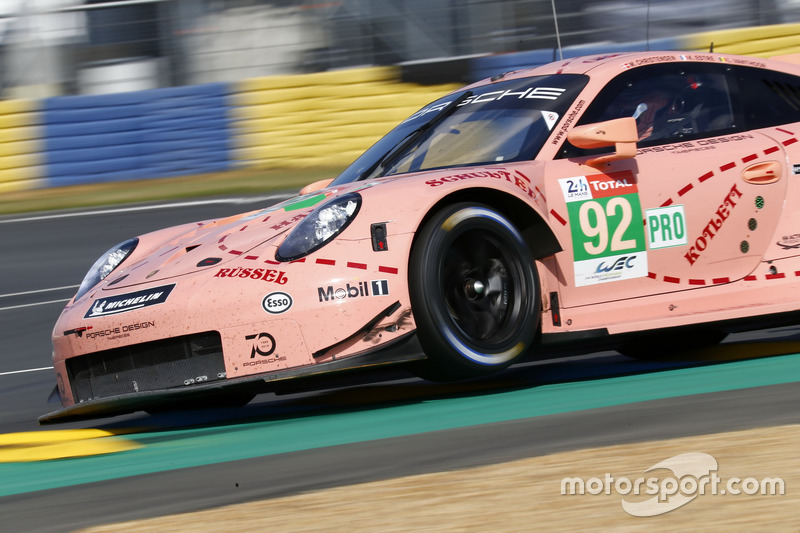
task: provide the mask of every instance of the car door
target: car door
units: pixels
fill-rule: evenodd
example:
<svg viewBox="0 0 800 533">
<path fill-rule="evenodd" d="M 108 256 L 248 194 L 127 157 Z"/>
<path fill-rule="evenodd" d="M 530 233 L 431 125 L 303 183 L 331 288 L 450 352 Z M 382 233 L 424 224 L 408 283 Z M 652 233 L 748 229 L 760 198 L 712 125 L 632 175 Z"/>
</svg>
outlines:
<svg viewBox="0 0 800 533">
<path fill-rule="evenodd" d="M 546 163 L 547 196 L 556 229 L 569 244 L 556 258 L 563 285 L 560 290 L 563 306 L 574 306 L 712 286 L 742 279 L 756 268 L 772 241 L 785 199 L 788 173 L 783 144 L 757 131 L 742 131 L 735 82 L 724 65 L 671 63 L 631 70 L 617 77 L 600 93 L 578 124 L 596 123 L 624 116 L 636 117 L 639 140 L 636 157 L 593 166 L 585 164 L 593 157 L 565 144 L 562 158 Z"/>
</svg>

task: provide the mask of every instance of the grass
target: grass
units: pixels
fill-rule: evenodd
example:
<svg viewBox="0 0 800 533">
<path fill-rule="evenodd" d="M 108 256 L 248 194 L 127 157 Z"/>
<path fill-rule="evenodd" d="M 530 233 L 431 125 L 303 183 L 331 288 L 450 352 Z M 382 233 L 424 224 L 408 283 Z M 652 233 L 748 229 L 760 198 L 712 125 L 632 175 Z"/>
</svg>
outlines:
<svg viewBox="0 0 800 533">
<path fill-rule="evenodd" d="M 298 189 L 317 180 L 335 177 L 342 169 L 316 169 L 260 170 L 249 169 L 218 173 L 172 178 L 82 185 L 11 192 L 0 196 L 0 215 L 7 214 L 103 206 L 127 203 L 134 203 L 237 194 L 257 194 L 279 190 Z"/>
</svg>

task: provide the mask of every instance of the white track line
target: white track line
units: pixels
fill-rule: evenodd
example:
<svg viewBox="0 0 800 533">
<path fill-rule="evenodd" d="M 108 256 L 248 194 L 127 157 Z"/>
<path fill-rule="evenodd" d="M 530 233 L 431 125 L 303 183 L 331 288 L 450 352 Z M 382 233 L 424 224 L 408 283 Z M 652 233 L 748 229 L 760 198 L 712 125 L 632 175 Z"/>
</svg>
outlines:
<svg viewBox="0 0 800 533">
<path fill-rule="evenodd" d="M 0 224 L 26 222 L 57 219 L 99 215 L 173 208 L 189 207 L 205 205 L 220 204 L 246 204 L 269 200 L 278 200 L 291 198 L 297 194 L 293 193 L 283 193 L 257 197 L 241 198 L 216 199 L 149 205 L 125 207 L 88 211 L 70 212 L 10 219 L 0 219 Z"/>
<path fill-rule="evenodd" d="M 13 306 L 4 307 L 0 307 L 0 311 L 4 311 L 23 308 L 31 307 L 35 306 L 52 304 L 57 303 L 63 303 L 67 302 L 71 300 L 71 297 L 66 299 L 54 300 L 49 301 L 32 303 L 28 304 L 24 304 Z"/>
<path fill-rule="evenodd" d="M 4 294 L 0 294 L 0 298 L 19 296 L 25 295 L 36 294 L 45 292 L 49 292 L 61 290 L 74 289 L 79 287 L 79 285 L 72 285 L 68 286 L 59 287 L 44 289 L 28 291 L 13 293 Z"/>
<path fill-rule="evenodd" d="M 38 371 L 51 370 L 55 367 L 49 366 L 51 367 L 43 367 L 30 369 L 20 370 L 14 371 L 0 372 L 0 376 L 11 375 L 16 374 L 33 372 Z"/>
</svg>

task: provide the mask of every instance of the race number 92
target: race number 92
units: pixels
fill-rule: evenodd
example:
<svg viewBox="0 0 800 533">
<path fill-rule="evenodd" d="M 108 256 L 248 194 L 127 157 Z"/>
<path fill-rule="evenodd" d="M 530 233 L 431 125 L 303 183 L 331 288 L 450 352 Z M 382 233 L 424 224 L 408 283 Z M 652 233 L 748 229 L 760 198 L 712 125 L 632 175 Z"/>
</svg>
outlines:
<svg viewBox="0 0 800 533">
<path fill-rule="evenodd" d="M 584 248 L 589 255 L 599 255 L 605 252 L 620 253 L 636 247 L 636 240 L 632 238 L 624 238 L 632 222 L 632 210 L 631 205 L 624 197 L 614 197 L 609 200 L 604 208 L 599 201 L 594 200 L 583 202 L 579 211 L 579 222 L 582 235 L 591 240 L 583 242 Z M 615 227 L 609 228 L 609 218 Z M 611 236 L 609 249 L 609 235 Z"/>
<path fill-rule="evenodd" d="M 569 203 L 568 207 L 572 229 L 573 249 L 576 261 L 602 257 L 606 257 L 645 250 L 644 226 L 634 222 L 642 219 L 638 194 L 623 195 L 592 199 Z"/>
</svg>

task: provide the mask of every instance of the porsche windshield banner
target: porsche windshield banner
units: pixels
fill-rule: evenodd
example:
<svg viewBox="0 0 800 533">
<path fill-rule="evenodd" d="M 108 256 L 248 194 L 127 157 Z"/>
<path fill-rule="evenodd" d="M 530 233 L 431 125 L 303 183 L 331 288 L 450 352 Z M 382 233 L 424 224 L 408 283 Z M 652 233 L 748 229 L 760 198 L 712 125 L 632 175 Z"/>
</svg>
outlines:
<svg viewBox="0 0 800 533">
<path fill-rule="evenodd" d="M 566 203 L 573 243 L 575 286 L 583 286 L 647 276 L 648 270 L 642 211 L 636 180 L 630 170 L 559 179 Z"/>
</svg>

